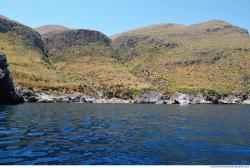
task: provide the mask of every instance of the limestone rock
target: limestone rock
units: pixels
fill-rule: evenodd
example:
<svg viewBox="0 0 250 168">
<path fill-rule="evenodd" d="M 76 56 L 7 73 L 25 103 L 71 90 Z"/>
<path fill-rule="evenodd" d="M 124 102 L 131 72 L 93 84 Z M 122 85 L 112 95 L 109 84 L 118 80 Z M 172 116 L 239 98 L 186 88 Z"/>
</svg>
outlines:
<svg viewBox="0 0 250 168">
<path fill-rule="evenodd" d="M 241 103 L 244 104 L 250 105 L 250 99 L 246 99 L 248 100 L 245 100 Z"/>
<path fill-rule="evenodd" d="M 206 100 L 206 96 L 205 95 L 200 93 L 200 94 L 195 95 L 192 100 L 191 103 L 192 104 L 210 104 L 213 102 Z"/>
<path fill-rule="evenodd" d="M 171 100 L 174 101 L 174 104 L 178 104 L 182 105 L 191 104 L 192 98 L 190 95 L 177 92 L 172 96 Z"/>
<path fill-rule="evenodd" d="M 237 97 L 233 96 L 230 96 L 223 98 L 219 100 L 219 103 L 222 104 L 239 104 L 241 101 L 241 99 Z"/>
<path fill-rule="evenodd" d="M 139 97 L 136 102 L 141 103 L 152 103 L 161 104 L 161 103 L 164 99 L 163 100 L 163 95 L 160 93 L 156 91 L 145 91 L 147 92 L 142 92 L 139 96 Z"/>
</svg>

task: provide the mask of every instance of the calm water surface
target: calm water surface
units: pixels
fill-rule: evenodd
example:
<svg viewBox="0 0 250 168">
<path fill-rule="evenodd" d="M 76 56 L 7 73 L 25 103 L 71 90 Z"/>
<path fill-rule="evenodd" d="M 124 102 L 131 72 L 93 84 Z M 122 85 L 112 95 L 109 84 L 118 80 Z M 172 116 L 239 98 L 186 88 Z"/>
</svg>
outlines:
<svg viewBox="0 0 250 168">
<path fill-rule="evenodd" d="M 236 105 L 195 105 L 189 106 L 167 105 L 131 105 L 126 104 L 122 105 L 116 104 L 66 104 L 26 104 L 14 106 L 0 106 L 0 164 L 67 164 L 134 164 L 250 164 L 250 106 Z"/>
</svg>

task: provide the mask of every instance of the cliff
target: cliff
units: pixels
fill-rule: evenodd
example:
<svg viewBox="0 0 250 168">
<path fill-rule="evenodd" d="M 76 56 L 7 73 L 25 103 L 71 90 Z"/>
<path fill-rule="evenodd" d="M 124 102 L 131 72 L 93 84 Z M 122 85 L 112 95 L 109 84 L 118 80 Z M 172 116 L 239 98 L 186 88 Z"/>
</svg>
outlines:
<svg viewBox="0 0 250 168">
<path fill-rule="evenodd" d="M 63 31 L 58 33 L 54 33 L 49 36 L 46 36 L 43 40 L 46 47 L 46 53 L 48 53 L 48 55 L 52 55 L 59 51 L 60 51 L 68 47 L 70 47 L 74 45 L 81 44 L 83 45 L 87 43 L 101 43 L 107 45 L 109 45 L 111 41 L 110 40 L 107 36 L 97 31 L 81 29 L 77 30 L 71 30 Z"/>
<path fill-rule="evenodd" d="M 4 54 L 0 53 L 0 104 L 14 104 L 18 103 L 23 102 L 22 96 L 21 98 L 17 93 L 16 93 L 13 82 L 8 69 L 8 65 L 7 62 L 6 57 Z"/>
</svg>

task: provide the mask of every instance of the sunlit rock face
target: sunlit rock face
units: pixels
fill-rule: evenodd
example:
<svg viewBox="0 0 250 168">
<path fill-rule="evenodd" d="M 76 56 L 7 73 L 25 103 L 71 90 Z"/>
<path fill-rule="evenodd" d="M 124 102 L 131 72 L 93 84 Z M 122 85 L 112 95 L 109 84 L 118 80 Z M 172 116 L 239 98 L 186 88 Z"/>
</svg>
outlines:
<svg viewBox="0 0 250 168">
<path fill-rule="evenodd" d="M 23 102 L 23 101 L 22 97 L 17 94 L 15 90 L 13 82 L 8 69 L 8 66 L 5 54 L 1 53 L 0 54 L 0 104 L 15 104 Z"/>
</svg>

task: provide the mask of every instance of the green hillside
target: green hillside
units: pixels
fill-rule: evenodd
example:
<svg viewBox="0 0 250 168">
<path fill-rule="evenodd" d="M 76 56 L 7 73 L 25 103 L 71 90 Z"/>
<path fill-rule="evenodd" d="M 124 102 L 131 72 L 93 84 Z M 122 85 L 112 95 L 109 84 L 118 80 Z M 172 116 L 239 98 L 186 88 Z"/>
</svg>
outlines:
<svg viewBox="0 0 250 168">
<path fill-rule="evenodd" d="M 110 39 L 99 32 L 87 30 L 73 30 L 54 33 L 50 34 L 46 33 L 46 37 L 42 44 L 44 44 L 40 47 L 26 36 L 23 30 L 26 26 L 3 17 L 0 20 L 0 51 L 6 54 L 10 66 L 9 67 L 15 83 L 16 85 L 28 88 L 47 90 L 81 91 L 90 94 L 97 94 L 98 92 L 111 93 L 119 91 L 121 95 L 129 93 L 131 96 L 140 89 L 151 87 L 150 83 L 141 80 L 130 73 L 124 65 L 119 62 L 114 58 L 115 52 L 110 45 Z M 42 37 L 35 31 L 30 28 L 28 33 L 38 35 L 37 39 L 42 40 Z M 5 26 L 4 22 L 11 26 L 7 27 L 4 32 L 2 30 Z M 21 29 L 13 29 L 14 26 Z M 61 37 L 64 39 L 61 41 Z M 65 39 L 67 39 L 65 44 Z"/>
<path fill-rule="evenodd" d="M 41 38 L 39 34 L 31 29 L 21 24 L 3 17 L 0 17 L 0 51 L 6 54 L 8 61 L 10 70 L 15 83 L 15 84 L 27 87 L 42 87 L 52 85 L 54 84 L 49 81 L 56 81 L 58 77 L 51 71 L 52 67 L 49 63 L 47 56 L 44 54 L 43 50 L 44 50 Z"/>
<path fill-rule="evenodd" d="M 215 20 L 199 24 L 188 26 L 172 24 L 166 24 L 156 25 L 134 30 L 116 35 L 110 38 L 98 31 L 82 29 L 69 29 L 62 26 L 44 26 L 34 30 L 17 22 L 2 16 L 0 18 L 0 51 L 6 54 L 10 67 L 9 67 L 16 85 L 28 88 L 47 90 L 81 91 L 90 94 L 96 94 L 101 92 L 110 95 L 115 94 L 121 97 L 125 95 L 130 96 L 137 94 L 140 90 L 149 89 L 157 90 L 166 94 L 173 93 L 177 91 L 187 93 L 207 92 L 213 94 L 218 94 L 222 95 L 233 94 L 235 95 L 250 92 L 250 39 L 247 31 L 241 28 L 222 21 Z"/>
<path fill-rule="evenodd" d="M 129 71 L 138 77 L 149 81 L 160 90 L 166 93 L 172 93 L 176 91 L 192 93 L 195 92 L 206 92 L 224 94 L 237 94 L 250 91 L 250 39 L 247 31 L 243 29 L 222 21 L 215 20 L 200 24 L 188 26 L 170 24 L 162 25 L 156 25 L 131 31 L 113 36 L 113 45 L 121 54 L 119 58 L 129 69 Z"/>
</svg>

